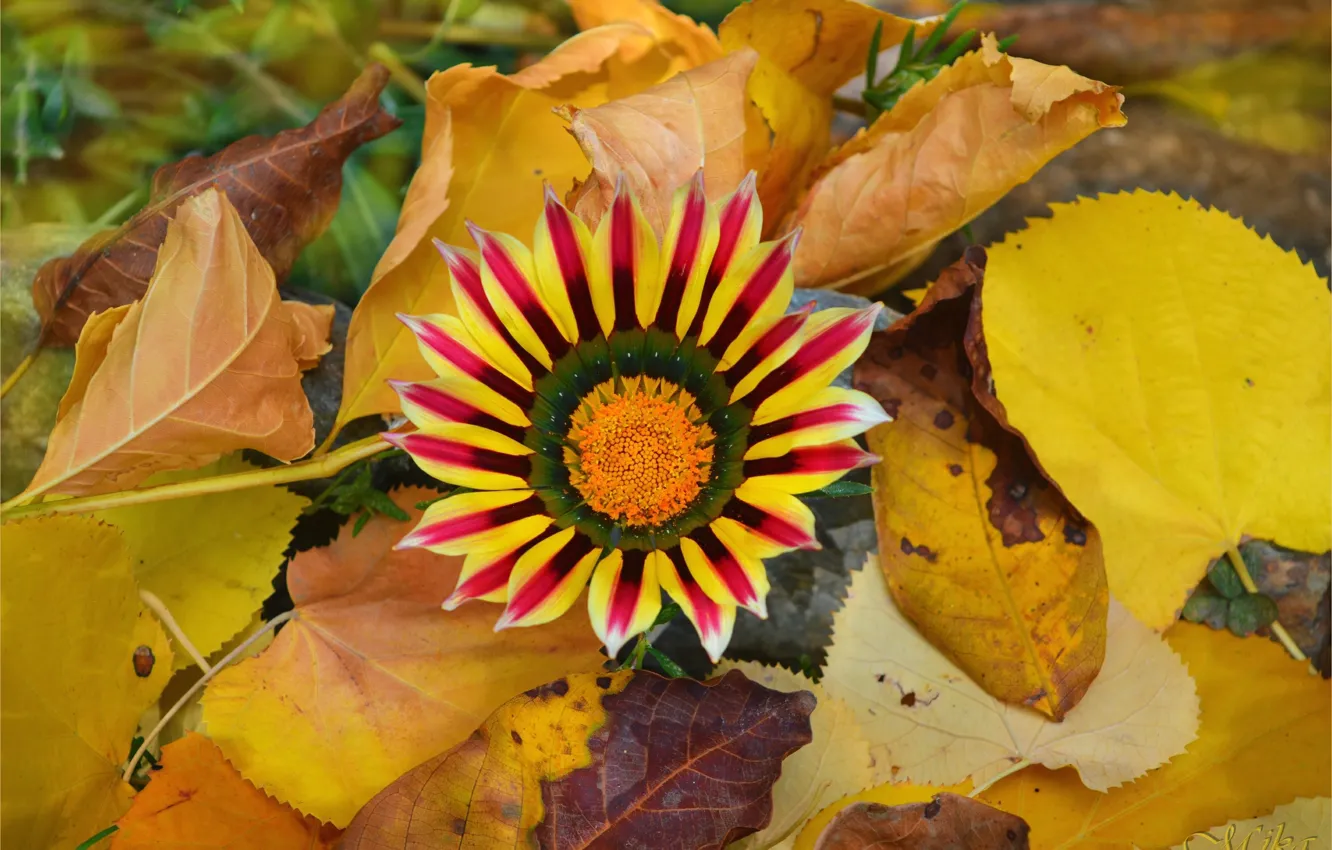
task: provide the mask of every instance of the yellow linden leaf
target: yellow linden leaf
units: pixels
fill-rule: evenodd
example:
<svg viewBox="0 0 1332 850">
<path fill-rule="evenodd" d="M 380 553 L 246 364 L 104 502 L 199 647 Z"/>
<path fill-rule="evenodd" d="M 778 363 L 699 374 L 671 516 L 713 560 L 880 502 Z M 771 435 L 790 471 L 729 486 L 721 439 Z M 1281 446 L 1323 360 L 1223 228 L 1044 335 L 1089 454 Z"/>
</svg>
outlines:
<svg viewBox="0 0 1332 850">
<path fill-rule="evenodd" d="M 283 561 L 296 520 L 308 500 L 284 488 L 274 486 L 170 500 L 100 511 L 95 516 L 123 530 L 134 564 L 134 573 L 140 587 L 157 595 L 198 651 L 207 658 L 248 624 L 272 589 L 272 583 Z M 219 462 L 198 472 L 161 474 L 150 481 L 154 484 L 243 471 L 253 468 L 236 456 Z M 192 664 L 191 656 L 172 639 L 178 668 Z"/>
<path fill-rule="evenodd" d="M 386 380 L 423 380 L 434 376 L 419 353 L 414 337 L 396 314 L 452 313 L 454 306 L 447 270 L 431 240 L 467 247 L 473 244 L 465 224 L 469 220 L 484 228 L 522 236 L 533 232 L 544 201 L 542 186 L 547 181 L 562 195 L 587 174 L 588 163 L 556 107 L 588 108 L 644 89 L 689 66 L 682 56 L 664 51 L 654 33 L 635 22 L 600 26 L 569 39 L 537 63 L 506 77 L 491 67 L 456 65 L 429 79 L 422 163 L 407 192 L 394 238 L 372 274 L 371 284 L 355 309 L 348 332 L 342 399 L 330 442 L 347 422 L 362 416 L 400 410 L 399 399 Z"/>
<path fill-rule="evenodd" d="M 1026 707 L 1005 704 L 990 696 L 912 627 L 892 600 L 874 558 L 855 574 L 845 607 L 834 615 L 834 637 L 821 683 L 831 697 L 844 699 L 852 708 L 871 743 L 876 780 L 948 785 L 970 778 L 979 784 L 1004 772 L 1022 760 L 1054 767 L 1073 766 L 1089 788 L 1104 790 L 1127 782 L 1181 753 L 1197 735 L 1198 699 L 1187 669 L 1163 641 L 1112 600 L 1108 619 L 1106 656 L 1100 672 L 1078 704 L 1057 723 Z"/>
<path fill-rule="evenodd" d="M 1299 796 L 1327 796 L 1332 789 L 1332 764 L 1323 756 L 1332 749 L 1332 695 L 1326 682 L 1292 663 L 1282 648 L 1271 642 L 1246 640 L 1201 626 L 1183 623 L 1166 634 L 1166 643 L 1182 656 L 1195 680 L 1204 716 L 1197 740 L 1165 765 L 1128 784 L 1100 793 L 1084 786 L 1075 771 L 1029 767 L 999 782 L 979 796 L 984 802 L 1025 819 L 1031 827 L 1031 848 L 1038 849 L 1169 847 L 1230 818 L 1258 816 Z M 797 846 L 807 850 L 832 815 L 850 802 L 867 799 L 896 803 L 925 799 L 943 790 L 965 793 L 965 788 L 888 786 L 837 802 L 807 825 Z M 1203 838 L 1191 841 L 1190 850 L 1214 847 Z M 906 799 L 882 799 L 879 793 L 917 795 Z M 1254 839 L 1249 850 L 1262 850 L 1262 839 Z"/>
<path fill-rule="evenodd" d="M 1157 630 L 1169 626 L 1211 560 L 1252 536 L 1306 552 L 1332 549 L 1332 465 L 1328 437 L 1332 352 L 1328 287 L 1310 268 L 1225 213 L 1177 197 L 1139 191 L 1056 205 L 1053 219 L 1038 219 L 990 250 L 986 274 L 983 321 L 996 390 L 1012 424 L 1025 435 L 1039 462 L 1077 508 L 1101 530 L 1109 588 L 1139 619 Z"/>
<path fill-rule="evenodd" d="M 1097 130 L 1124 124 L 1117 88 L 1075 74 L 1064 66 L 1055 67 L 999 53 L 992 36 L 986 36 L 982 49 L 965 54 L 930 80 L 915 86 L 873 124 L 832 153 L 820 166 L 791 221 L 805 230 L 794 261 L 797 285 L 830 287 L 868 294 L 878 291 L 922 262 L 941 239 L 971 221 L 1054 157 Z"/>
<path fill-rule="evenodd" d="M 172 652 L 161 626 L 140 604 L 127 548 L 118 530 L 85 516 L 50 516 L 6 524 L 0 532 L 5 567 L 0 573 L 0 695 L 0 735 L 5 743 L 0 778 L 5 790 L 0 821 L 0 843 L 15 848 L 71 848 L 109 825 L 128 809 L 133 790 L 120 776 L 140 712 L 160 694 L 172 671 Z M 137 676 L 133 657 L 139 647 L 147 647 L 156 659 L 148 676 Z"/>
<path fill-rule="evenodd" d="M 821 686 L 804 675 L 779 667 L 750 662 L 723 661 L 713 673 L 719 676 L 730 670 L 738 670 L 750 680 L 768 688 L 784 692 L 811 691 L 818 703 L 810 718 L 813 740 L 784 760 L 780 777 L 772 789 L 772 818 L 766 828 L 729 846 L 742 850 L 793 847 L 800 825 L 830 802 L 869 786 L 873 782 L 869 745 L 850 707 L 843 700 L 830 698 Z"/>
<path fill-rule="evenodd" d="M 883 23 L 881 46 L 886 49 L 900 43 L 914 23 L 853 0 L 751 0 L 736 7 L 718 29 L 721 42 L 727 53 L 751 47 L 761 56 L 749 82 L 749 94 L 763 115 L 773 136 L 767 162 L 757 182 L 764 209 L 765 230 L 777 232 L 787 211 L 815 167 L 826 155 L 831 144 L 832 94 L 864 70 L 869 45 L 877 24 Z M 924 37 L 931 27 L 921 24 L 916 36 Z"/>
<path fill-rule="evenodd" d="M 672 56 L 675 63 L 680 63 L 679 70 L 700 66 L 723 57 L 723 51 L 717 37 L 707 26 L 697 23 L 687 16 L 670 11 L 654 0 L 570 0 L 569 5 L 579 29 L 584 31 L 612 23 L 633 23 L 651 32 L 658 41 L 660 50 Z"/>
<path fill-rule="evenodd" d="M 1258 845 L 1271 848 L 1290 848 L 1294 850 L 1329 850 L 1332 846 L 1332 797 L 1298 799 L 1286 805 L 1279 806 L 1269 814 L 1241 820 L 1232 820 L 1222 825 L 1195 833 L 1178 846 L 1176 850 L 1200 850 L 1204 848 L 1228 845 L 1234 847 Z"/>
</svg>

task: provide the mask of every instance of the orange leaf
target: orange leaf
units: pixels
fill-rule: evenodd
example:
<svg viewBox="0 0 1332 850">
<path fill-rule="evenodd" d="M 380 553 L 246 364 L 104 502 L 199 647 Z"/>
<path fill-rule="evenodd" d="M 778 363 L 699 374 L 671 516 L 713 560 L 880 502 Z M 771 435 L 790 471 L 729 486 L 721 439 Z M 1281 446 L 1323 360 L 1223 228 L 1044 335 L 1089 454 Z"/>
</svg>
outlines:
<svg viewBox="0 0 1332 850">
<path fill-rule="evenodd" d="M 579 29 L 584 31 L 612 23 L 629 23 L 636 24 L 651 32 L 659 42 L 660 48 L 683 63 L 681 69 L 696 67 L 721 58 L 723 51 L 717 37 L 707 26 L 697 23 L 687 16 L 672 12 L 653 0 L 571 0 L 570 7 Z"/>
<path fill-rule="evenodd" d="M 61 403 L 61 414 L 51 435 L 47 453 L 25 496 L 47 493 L 88 494 L 130 488 L 157 470 L 199 468 L 234 450 L 252 448 L 284 461 L 306 454 L 313 444 L 312 412 L 301 387 L 298 354 L 303 336 L 278 297 L 273 272 L 246 232 L 237 211 L 220 191 L 210 190 L 183 203 L 167 231 L 153 278 L 142 300 L 99 316 L 78 346 L 88 365 L 76 367 L 77 378 Z"/>
<path fill-rule="evenodd" d="M 878 22 L 883 24 L 881 46 L 886 49 L 901 42 L 914 22 L 878 10 L 855 0 L 754 0 L 740 5 L 723 21 L 718 34 L 727 52 L 751 47 L 762 57 L 750 78 L 749 93 L 773 134 L 758 188 L 765 212 L 766 231 L 775 232 L 816 165 L 825 157 L 831 144 L 832 94 L 844 84 L 863 72 L 871 38 Z M 930 27 L 922 25 L 916 35 L 922 36 Z"/>
<path fill-rule="evenodd" d="M 964 55 L 931 80 L 908 91 L 891 110 L 832 154 L 821 166 L 790 224 L 805 228 L 795 259 L 796 284 L 875 292 L 899 278 L 924 259 L 939 240 L 972 220 L 1015 186 L 1030 178 L 1046 162 L 1098 129 L 1125 124 L 1117 88 L 1079 76 L 1065 67 L 1053 67 L 999 53 L 993 36 L 985 36 L 982 49 Z"/>
<path fill-rule="evenodd" d="M 402 850 L 431 844 L 435 835 L 455 835 L 461 846 L 590 848 L 595 847 L 672 847 L 719 848 L 767 824 L 772 814 L 771 790 L 785 757 L 810 741 L 810 719 L 815 700 L 808 692 L 780 693 L 755 684 L 736 670 L 708 683 L 626 672 L 573 675 L 526 692 L 500 707 L 475 734 L 456 748 L 418 766 L 385 789 L 360 812 L 343 837 L 346 850 Z"/>
<path fill-rule="evenodd" d="M 961 847 L 971 850 L 1027 850 L 1029 827 L 1022 819 L 966 797 L 950 793 L 939 793 L 930 801 L 888 806 L 879 803 L 863 802 L 849 806 L 838 813 L 819 837 L 815 850 L 954 850 Z"/>
<path fill-rule="evenodd" d="M 220 673 L 207 687 L 202 701 L 209 734 L 246 778 L 301 811 L 342 826 L 380 789 L 415 765 L 463 740 L 490 712 L 514 694 L 567 672 L 599 669 L 604 661 L 599 641 L 580 619 L 568 616 L 543 627 L 493 632 L 496 609 L 480 602 L 446 613 L 439 608 L 456 583 L 463 559 L 438 556 L 421 549 L 392 550 L 422 514 L 414 504 L 440 495 L 426 489 L 403 489 L 390 495 L 412 518 L 406 524 L 379 515 L 354 536 L 349 522 L 330 546 L 298 554 L 288 566 L 288 584 L 297 612 L 265 652 Z"/>
<path fill-rule="evenodd" d="M 1105 659 L 1109 595 L 1099 535 L 1039 472 L 1020 437 L 1004 429 L 974 394 L 962 342 L 978 339 L 980 286 L 985 253 L 973 248 L 931 287 L 920 307 L 873 340 L 855 370 L 855 386 L 874 395 L 897 420 L 877 427 L 869 433 L 870 448 L 885 460 L 874 470 L 876 511 L 883 569 L 897 604 L 922 633 L 992 695 L 1009 703 L 1029 705 L 1058 721 L 1081 700 Z"/>
<path fill-rule="evenodd" d="M 321 850 L 332 847 L 336 835 L 313 818 L 305 817 L 256 789 L 239 774 L 210 740 L 194 731 L 162 748 L 161 769 L 153 772 L 151 782 L 135 798 L 129 811 L 121 818 L 110 850 L 145 850 L 168 847 L 201 847 L 242 850 Z"/>
<path fill-rule="evenodd" d="M 585 221 L 594 226 L 613 200 L 617 176 L 624 175 L 640 202 L 644 213 L 658 234 L 663 234 L 669 221 L 674 193 L 702 167 L 707 194 L 715 200 L 733 191 L 766 149 L 766 130 L 746 93 L 747 80 L 758 58 L 752 49 L 744 49 L 701 67 L 689 70 L 644 92 L 585 110 L 570 109 L 572 132 L 594 169 L 588 179 L 576 187 L 568 199 L 571 208 Z"/>
<path fill-rule="evenodd" d="M 458 246 L 472 244 L 464 223 L 470 220 L 485 228 L 517 235 L 533 231 L 543 203 L 542 183 L 547 180 L 562 194 L 587 173 L 587 162 L 564 121 L 552 111 L 566 103 L 584 109 L 636 92 L 677 71 L 680 60 L 669 57 L 653 34 L 639 24 L 623 23 L 599 27 L 571 38 L 539 62 L 507 77 L 490 68 L 458 65 L 432 76 L 429 83 L 422 163 L 409 188 L 394 239 L 373 272 L 371 284 L 354 311 L 348 333 L 342 400 L 332 437 L 352 418 L 400 410 L 398 397 L 385 380 L 424 380 L 434 375 L 417 351 L 415 338 L 395 316 L 400 312 L 417 315 L 454 311 L 447 270 L 432 243 L 434 237 Z"/>
<path fill-rule="evenodd" d="M 329 105 L 307 126 L 285 131 L 272 138 L 252 136 L 237 141 L 209 158 L 193 155 L 160 168 L 153 177 L 151 201 L 122 225 L 89 238 L 74 254 L 44 263 L 33 283 L 33 300 L 43 320 L 43 335 L 64 346 L 75 342 L 89 314 L 129 303 L 143 296 L 169 223 L 183 202 L 212 187 L 224 192 L 240 213 L 262 256 L 271 264 L 278 278 L 285 278 L 302 249 L 327 229 L 337 209 L 342 188 L 342 164 L 356 148 L 393 130 L 401 123 L 380 106 L 379 96 L 389 79 L 386 68 L 370 64 L 340 99 Z"/>
<path fill-rule="evenodd" d="M 295 342 L 293 353 L 303 371 L 310 369 L 317 365 L 320 358 L 332 349 L 330 335 L 335 313 L 334 305 L 314 305 L 293 301 L 282 301 L 281 309 L 289 322 L 293 325 Z"/>
</svg>

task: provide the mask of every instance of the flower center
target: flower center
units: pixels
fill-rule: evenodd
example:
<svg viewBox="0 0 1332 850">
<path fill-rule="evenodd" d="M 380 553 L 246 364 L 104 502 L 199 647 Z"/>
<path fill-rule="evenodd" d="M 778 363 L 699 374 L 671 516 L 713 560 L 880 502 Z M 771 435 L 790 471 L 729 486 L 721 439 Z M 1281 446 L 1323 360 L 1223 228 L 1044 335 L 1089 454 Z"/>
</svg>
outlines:
<svg viewBox="0 0 1332 850">
<path fill-rule="evenodd" d="M 694 424 L 701 417 L 691 395 L 666 380 L 630 379 L 617 389 L 614 382 L 606 382 L 587 395 L 574 417 L 568 440 L 576 447 L 570 462 L 570 481 L 594 510 L 630 526 L 658 525 L 676 516 L 690 505 L 706 481 L 713 456 L 713 431 L 706 425 Z"/>
</svg>

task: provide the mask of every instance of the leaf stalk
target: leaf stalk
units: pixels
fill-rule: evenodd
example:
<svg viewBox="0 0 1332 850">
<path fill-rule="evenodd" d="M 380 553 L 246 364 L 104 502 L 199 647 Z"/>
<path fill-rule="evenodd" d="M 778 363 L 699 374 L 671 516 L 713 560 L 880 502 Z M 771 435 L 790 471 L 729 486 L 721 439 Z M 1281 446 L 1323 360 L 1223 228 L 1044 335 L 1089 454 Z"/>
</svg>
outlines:
<svg viewBox="0 0 1332 850">
<path fill-rule="evenodd" d="M 1232 543 L 1227 550 L 1227 554 L 1242 584 L 1247 592 L 1253 594 L 1261 592 L 1257 587 L 1237 546 Z M 1279 621 L 1274 621 L 1268 626 L 1272 633 L 1292 657 L 1298 661 L 1308 661 L 1307 657 Z"/>
</svg>

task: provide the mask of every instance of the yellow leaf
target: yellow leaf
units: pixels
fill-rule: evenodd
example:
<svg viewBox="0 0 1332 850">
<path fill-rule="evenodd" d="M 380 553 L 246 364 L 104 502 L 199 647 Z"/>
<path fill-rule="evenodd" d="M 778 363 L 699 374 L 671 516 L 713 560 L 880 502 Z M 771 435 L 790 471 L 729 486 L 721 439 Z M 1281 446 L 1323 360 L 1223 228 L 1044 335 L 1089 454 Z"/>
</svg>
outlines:
<svg viewBox="0 0 1332 850">
<path fill-rule="evenodd" d="M 1205 848 L 1229 845 L 1233 847 L 1260 845 L 1271 848 L 1296 848 L 1300 850 L 1329 850 L 1332 846 L 1332 797 L 1298 799 L 1286 805 L 1278 806 L 1271 813 L 1252 818 L 1232 820 L 1222 825 L 1195 833 L 1178 846 L 1177 850 L 1201 850 Z"/>
<path fill-rule="evenodd" d="M 1196 682 L 1203 713 L 1198 737 L 1184 753 L 1131 783 L 1100 793 L 1082 785 L 1075 770 L 1029 767 L 1001 781 L 980 795 L 981 800 L 1025 819 L 1031 827 L 1031 845 L 1034 850 L 1066 850 L 1172 846 L 1229 818 L 1259 816 L 1298 796 L 1327 796 L 1332 788 L 1332 766 L 1322 755 L 1332 749 L 1332 698 L 1327 683 L 1291 661 L 1278 644 L 1244 639 L 1191 624 L 1180 624 L 1166 635 L 1166 643 L 1182 656 Z M 832 805 L 803 829 L 798 847 L 808 850 L 822 827 L 838 809 L 863 798 L 889 803 L 925 799 L 942 790 L 966 793 L 966 787 L 885 786 Z M 1205 840 L 1194 839 L 1191 850 L 1212 847 Z M 907 795 L 905 799 L 881 800 L 880 794 Z M 1249 850 L 1261 850 L 1261 841 L 1254 841 Z"/>
<path fill-rule="evenodd" d="M 221 850 L 324 850 L 333 844 L 321 838 L 321 824 L 268 797 L 242 778 L 217 747 L 205 737 L 193 731 L 180 740 L 163 747 L 160 770 L 154 771 L 149 785 L 136 796 L 130 809 L 118 822 L 119 829 L 110 846 L 111 850 L 155 850 L 171 847 L 206 847 Z"/>
<path fill-rule="evenodd" d="M 618 176 L 624 176 L 640 201 L 644 214 L 659 235 L 665 233 L 675 191 L 686 184 L 701 167 L 708 196 L 716 200 L 733 191 L 766 150 L 767 132 L 746 95 L 746 83 L 758 57 L 753 51 L 745 48 L 712 63 L 686 71 L 642 93 L 584 110 L 571 110 L 571 131 L 594 169 L 588 179 L 576 188 L 568 201 L 579 217 L 593 226 L 610 206 Z"/>
<path fill-rule="evenodd" d="M 486 229 L 515 234 L 533 233 L 544 199 L 540 188 L 546 180 L 562 195 L 587 173 L 587 162 L 563 119 L 553 111 L 564 104 L 585 109 L 642 90 L 679 70 L 680 58 L 669 55 L 650 31 L 635 23 L 619 23 L 599 27 L 570 38 L 539 62 L 507 77 L 494 69 L 459 65 L 433 75 L 427 85 L 428 97 L 422 164 L 409 186 L 394 238 L 372 274 L 370 286 L 356 307 L 349 325 L 341 405 L 331 439 L 348 421 L 363 416 L 400 410 L 399 398 L 385 380 L 424 380 L 434 375 L 419 353 L 415 339 L 396 314 L 452 313 L 454 307 L 447 270 L 431 241 L 436 238 L 457 246 L 472 245 L 464 223 L 469 220 Z"/>
<path fill-rule="evenodd" d="M 1199 625 L 1181 624 L 1167 634 L 1168 644 L 1182 655 L 1196 680 L 1203 710 L 1203 722 L 1199 737 L 1186 753 L 1130 784 L 1102 795 L 1082 786 L 1073 771 L 1029 768 L 1000 782 L 980 796 L 984 801 L 1024 818 L 1032 827 L 1032 848 L 1099 848 L 1164 847 L 1182 842 L 1191 834 L 1232 818 L 1259 815 L 1298 796 L 1327 796 L 1332 789 L 1332 767 L 1323 755 L 1332 750 L 1332 700 L 1327 683 L 1291 661 L 1279 645 L 1266 641 L 1246 640 Z M 1192 850 L 1209 847 L 1205 841 L 1194 840 Z"/>
<path fill-rule="evenodd" d="M 725 661 L 714 670 L 714 675 L 721 675 L 730 670 L 738 670 L 750 680 L 767 688 L 784 692 L 811 691 L 818 702 L 810 718 L 813 740 L 784 760 L 780 777 L 772 789 L 772 818 L 767 827 L 728 846 L 741 850 L 792 847 L 801 824 L 830 802 L 867 787 L 873 782 L 869 745 L 850 707 L 842 700 L 828 697 L 823 688 L 804 675 L 779 667 L 750 662 Z"/>
<path fill-rule="evenodd" d="M 1102 791 L 1133 779 L 1180 753 L 1197 736 L 1198 700 L 1187 670 L 1165 643 L 1115 602 L 1111 602 L 1105 663 L 1081 702 L 1058 724 L 1027 708 L 1000 703 L 985 692 L 913 629 L 892 601 L 885 582 L 872 561 L 855 574 L 846 606 L 834 615 L 834 633 L 822 684 L 831 697 L 843 699 L 851 706 L 871 744 L 876 780 L 948 785 L 968 779 L 981 784 L 1023 759 L 1053 767 L 1073 765 L 1087 787 Z"/>
<path fill-rule="evenodd" d="M 1057 68 L 999 53 L 988 35 L 981 50 L 966 54 L 926 83 L 915 86 L 887 113 L 832 154 L 821 166 L 792 220 L 805 230 L 794 261 L 797 284 L 870 292 L 881 289 L 923 261 L 939 240 L 971 221 L 1016 185 L 1030 178 L 1043 164 L 1100 128 L 1124 124 L 1117 88 L 1076 75 L 1066 67 Z"/>
<path fill-rule="evenodd" d="M 131 488 L 156 470 L 200 467 L 231 451 L 249 447 L 286 461 L 307 453 L 313 444 L 313 416 L 301 386 L 297 352 L 302 337 L 281 306 L 272 271 L 248 235 L 236 211 L 223 194 L 211 189 L 184 203 L 169 226 L 147 294 L 123 313 L 108 310 L 80 350 L 96 362 L 91 375 L 75 384 L 66 395 L 44 459 L 25 495 L 31 497 L 46 493 L 87 494 Z"/>
<path fill-rule="evenodd" d="M 284 558 L 296 520 L 308 500 L 282 487 L 265 487 L 170 500 L 100 511 L 95 516 L 123 530 L 135 566 L 134 571 L 139 586 L 160 598 L 194 646 L 207 658 L 247 625 L 268 595 Z M 156 475 L 154 484 L 243 471 L 253 468 L 236 457 L 212 465 L 203 472 Z M 178 667 L 188 666 L 193 660 L 172 639 Z"/>
<path fill-rule="evenodd" d="M 632 23 L 650 31 L 656 39 L 660 50 L 671 55 L 677 71 L 700 66 L 721 58 L 723 51 L 717 37 L 707 26 L 697 23 L 685 15 L 674 13 L 653 0 L 571 0 L 570 7 L 579 29 L 584 31 L 613 23 Z"/>
<path fill-rule="evenodd" d="M 599 669 L 604 660 L 597 637 L 578 618 L 563 618 L 543 627 L 493 632 L 496 609 L 478 602 L 447 613 L 439 608 L 455 585 L 462 559 L 438 556 L 419 549 L 396 551 L 392 548 L 420 517 L 416 502 L 439 497 L 435 490 L 403 489 L 390 495 L 412 518 L 408 523 L 377 515 L 354 537 L 350 522 L 330 546 L 302 553 L 288 564 L 288 583 L 297 613 L 262 654 L 222 671 L 206 688 L 203 703 L 208 733 L 245 777 L 284 803 L 343 827 L 369 798 L 405 771 L 462 740 L 508 697 L 565 673 Z"/>
<path fill-rule="evenodd" d="M 1004 428 L 976 395 L 972 374 L 987 371 L 971 317 L 981 299 L 981 268 L 965 258 L 944 271 L 920 308 L 873 339 L 855 369 L 855 385 L 875 397 L 896 418 L 870 431 L 869 448 L 884 460 L 873 468 L 874 498 L 882 567 L 895 601 L 914 625 L 988 693 L 1008 703 L 1030 706 L 1058 721 L 1079 701 L 1099 672 L 1105 653 L 1108 594 L 1099 536 L 1037 469 L 1020 437 Z"/>
<path fill-rule="evenodd" d="M 722 23 L 718 34 L 727 53 L 749 47 L 755 49 L 761 57 L 750 79 L 749 94 L 765 118 L 773 137 L 758 189 L 765 213 L 766 230 L 775 232 L 816 165 L 825 157 L 831 144 L 832 94 L 841 86 L 864 71 L 870 41 L 877 24 L 883 22 L 881 45 L 884 49 L 900 43 L 914 23 L 853 0 L 755 0 L 739 5 Z M 916 35 L 923 36 L 931 27 L 922 25 Z"/>
<path fill-rule="evenodd" d="M 0 532 L 5 568 L 0 573 L 0 648 L 0 691 L 3 695 L 0 728 L 4 743 L 0 782 L 5 788 L 0 825 L 0 840 L 7 848 L 70 848 L 108 826 L 128 808 L 133 791 L 120 777 L 140 712 L 160 694 L 172 671 L 172 655 L 165 633 L 139 601 L 127 549 L 117 530 L 87 517 L 52 516 L 5 524 Z M 136 676 L 134 653 L 145 645 L 156 657 L 150 675 Z"/>
<path fill-rule="evenodd" d="M 132 306 L 127 304 L 90 315 L 77 341 L 75 351 L 76 356 L 74 372 L 57 409 L 57 418 L 64 418 L 77 401 L 82 400 L 94 375 L 105 359 L 115 331 Z"/>
<path fill-rule="evenodd" d="M 1209 562 L 1250 535 L 1302 551 L 1321 552 L 1332 548 L 1329 432 L 1332 349 L 1327 285 L 1308 267 L 1226 214 L 1174 196 L 1138 192 L 1056 205 L 1054 219 L 1038 219 L 991 251 L 987 268 L 983 321 L 997 394 L 1048 474 L 1102 533 L 1109 589 L 1141 620 L 1157 630 L 1169 626 Z"/>
</svg>

